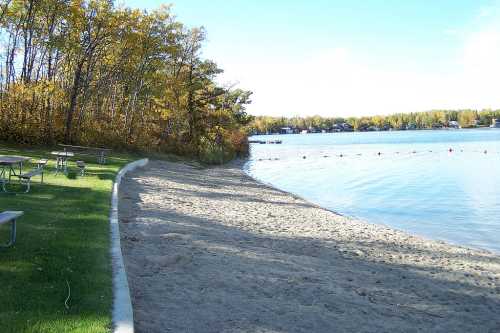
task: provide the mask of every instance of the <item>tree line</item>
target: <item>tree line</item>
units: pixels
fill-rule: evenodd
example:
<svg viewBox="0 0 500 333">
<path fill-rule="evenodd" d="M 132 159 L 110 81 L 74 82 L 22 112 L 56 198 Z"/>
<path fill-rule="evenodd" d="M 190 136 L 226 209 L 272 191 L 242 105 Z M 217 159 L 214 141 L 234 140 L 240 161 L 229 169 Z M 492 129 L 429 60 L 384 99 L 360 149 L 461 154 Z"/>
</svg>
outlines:
<svg viewBox="0 0 500 333">
<path fill-rule="evenodd" d="M 246 135 L 241 128 L 251 120 L 244 109 L 250 102 L 251 92 L 217 84 L 216 79 L 222 71 L 215 62 L 202 58 L 201 53 L 206 35 L 204 28 L 188 28 L 174 17 L 168 5 L 149 12 L 114 5 L 113 0 L 0 0 L 1 61 L 0 66 L 0 140 L 31 144 L 52 144 L 60 142 L 131 149 L 152 150 L 192 155 L 211 160 L 229 157 L 246 151 Z"/>
<path fill-rule="evenodd" d="M 384 116 L 379 115 L 367 117 L 351 117 L 347 118 L 337 117 L 323 117 L 319 116 L 303 117 L 278 117 L 262 116 L 254 117 L 247 127 L 247 132 L 255 134 L 278 133 L 284 128 L 288 127 L 297 131 L 305 130 L 322 131 L 331 131 L 336 129 L 343 130 L 365 131 L 366 130 L 384 130 L 427 129 L 459 126 L 463 128 L 470 128 L 480 126 L 486 126 L 490 125 L 493 119 L 500 119 L 500 110 L 433 110 L 433 111 L 409 113 L 401 113 Z M 348 124 L 348 126 L 342 127 L 338 125 Z"/>
</svg>

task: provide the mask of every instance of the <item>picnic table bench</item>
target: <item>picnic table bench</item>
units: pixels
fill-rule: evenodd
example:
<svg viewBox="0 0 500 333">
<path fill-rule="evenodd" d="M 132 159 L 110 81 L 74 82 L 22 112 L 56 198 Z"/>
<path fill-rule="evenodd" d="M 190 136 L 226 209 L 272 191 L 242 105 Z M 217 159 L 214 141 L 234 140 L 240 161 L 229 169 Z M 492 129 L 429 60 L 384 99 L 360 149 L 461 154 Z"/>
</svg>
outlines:
<svg viewBox="0 0 500 333">
<path fill-rule="evenodd" d="M 18 179 L 19 178 L 21 183 L 27 186 L 26 187 L 25 193 L 27 193 L 30 191 L 31 183 L 31 178 L 37 176 L 41 176 L 41 184 L 43 184 L 43 177 L 44 179 L 43 171 L 44 173 L 43 167 L 38 167 L 28 172 L 18 175 Z"/>
<path fill-rule="evenodd" d="M 79 155 L 82 155 L 97 156 L 97 162 L 100 164 L 105 164 L 106 162 L 106 154 L 110 154 L 108 153 L 112 150 L 111 149 L 95 147 L 77 146 L 73 145 L 59 144 L 60 147 L 64 148 L 64 150 L 69 149 L 73 152 Z"/>
<path fill-rule="evenodd" d="M 0 225 L 5 224 L 10 222 L 11 224 L 10 242 L 5 245 L 0 245 L 0 247 L 9 247 L 13 245 L 15 243 L 16 239 L 16 220 L 24 214 L 24 212 L 20 211 L 7 211 L 0 213 Z"/>
</svg>

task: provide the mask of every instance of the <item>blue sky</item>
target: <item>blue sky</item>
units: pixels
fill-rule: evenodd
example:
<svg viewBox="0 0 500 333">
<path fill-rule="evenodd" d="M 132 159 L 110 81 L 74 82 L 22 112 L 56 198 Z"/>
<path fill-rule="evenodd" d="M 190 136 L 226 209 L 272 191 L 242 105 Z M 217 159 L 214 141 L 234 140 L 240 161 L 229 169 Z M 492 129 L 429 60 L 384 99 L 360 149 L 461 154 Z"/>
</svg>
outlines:
<svg viewBox="0 0 500 333">
<path fill-rule="evenodd" d="M 251 114 L 294 115 L 352 116 L 418 111 L 440 108 L 500 108 L 500 91 L 498 81 L 500 77 L 500 2 L 476 0 L 404 0 L 342 0 L 180 0 L 173 3 L 173 11 L 182 22 L 189 26 L 204 26 L 209 34 L 203 56 L 216 61 L 226 72 L 220 77 L 221 83 L 238 82 L 240 87 L 254 91 L 253 104 L 249 109 Z M 152 10 L 163 2 L 154 0 L 126 0 L 125 5 Z"/>
</svg>

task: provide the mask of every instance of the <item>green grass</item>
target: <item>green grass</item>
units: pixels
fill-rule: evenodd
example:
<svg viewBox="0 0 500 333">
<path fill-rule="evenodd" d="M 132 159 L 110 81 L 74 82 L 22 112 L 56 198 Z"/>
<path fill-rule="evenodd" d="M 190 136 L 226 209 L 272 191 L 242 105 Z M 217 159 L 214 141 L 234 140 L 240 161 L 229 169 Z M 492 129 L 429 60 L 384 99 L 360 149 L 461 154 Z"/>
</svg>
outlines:
<svg viewBox="0 0 500 333">
<path fill-rule="evenodd" d="M 109 332 L 111 325 L 112 288 L 112 276 L 110 259 L 109 218 L 112 183 L 119 169 L 136 158 L 124 155 L 110 157 L 106 165 L 98 165 L 93 157 L 82 158 L 87 162 L 87 172 L 85 176 L 68 177 L 62 174 L 55 176 L 53 170 L 55 163 L 49 149 L 37 148 L 24 149 L 0 144 L 0 155 L 19 155 L 31 157 L 35 159 L 44 157 L 50 160 L 45 172 L 45 182 L 41 186 L 39 177 L 33 178 L 31 192 L 27 194 L 0 194 L 0 210 L 22 210 L 26 213 L 18 222 L 18 232 L 16 245 L 7 249 L 0 249 L 0 332 Z M 7 241 L 9 236 L 9 226 L 3 224 L 0 228 L 0 241 Z M 74 158 L 70 165 L 70 172 L 74 175 L 77 171 Z M 66 309 L 65 303 L 68 293 L 68 282 L 72 293 Z M 10 186 L 11 190 L 22 190 L 22 187 Z"/>
</svg>

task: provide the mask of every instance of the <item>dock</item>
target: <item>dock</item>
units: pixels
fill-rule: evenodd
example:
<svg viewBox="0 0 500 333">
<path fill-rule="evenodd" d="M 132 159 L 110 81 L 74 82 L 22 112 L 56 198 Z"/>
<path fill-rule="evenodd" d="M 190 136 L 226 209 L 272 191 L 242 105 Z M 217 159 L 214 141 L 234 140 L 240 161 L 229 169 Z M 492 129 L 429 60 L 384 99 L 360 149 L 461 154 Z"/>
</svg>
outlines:
<svg viewBox="0 0 500 333">
<path fill-rule="evenodd" d="M 250 140 L 247 142 L 251 143 L 260 144 L 282 144 L 282 141 L 280 140 L 271 140 L 267 141 L 259 140 Z"/>
</svg>

